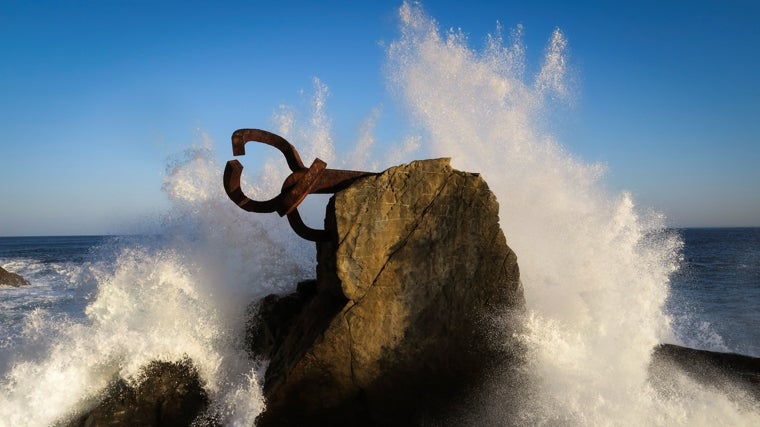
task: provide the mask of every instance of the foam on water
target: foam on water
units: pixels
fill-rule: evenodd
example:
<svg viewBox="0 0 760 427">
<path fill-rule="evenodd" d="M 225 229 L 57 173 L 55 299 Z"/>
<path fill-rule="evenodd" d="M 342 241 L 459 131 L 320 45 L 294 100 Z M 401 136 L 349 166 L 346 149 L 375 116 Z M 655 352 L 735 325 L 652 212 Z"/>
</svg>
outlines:
<svg viewBox="0 0 760 427">
<path fill-rule="evenodd" d="M 404 4 L 401 9 L 401 38 L 390 46 L 391 78 L 419 126 L 425 131 L 424 146 L 433 156 L 452 156 L 455 168 L 482 173 L 499 200 L 501 224 L 509 243 L 517 253 L 529 311 L 523 338 L 530 353 L 530 374 L 537 387 L 521 412 L 520 421 L 530 425 L 546 423 L 647 425 L 652 424 L 713 424 L 720 418 L 741 424 L 756 423 L 760 415 L 720 394 L 689 383 L 683 395 L 664 399 L 653 391 L 646 380 L 651 349 L 672 336 L 669 319 L 662 310 L 668 293 L 669 275 L 676 270 L 681 241 L 665 230 L 662 216 L 640 213 L 629 194 L 608 194 L 600 183 L 604 168 L 575 158 L 541 128 L 553 102 L 571 97 L 572 89 L 567 83 L 566 42 L 559 29 L 551 35 L 541 68 L 533 79 L 525 77 L 525 57 L 519 26 L 505 47 L 498 28 L 481 52 L 470 48 L 464 35 L 454 31 L 442 36 L 436 23 L 417 6 Z M 489 422 L 498 422 L 498 402 L 487 402 L 482 410 Z"/>
<path fill-rule="evenodd" d="M 82 319 L 54 316 L 44 309 L 35 310 L 24 318 L 21 346 L 13 350 L 20 352 L 0 384 L 0 425 L 23 426 L 49 425 L 59 418 L 88 405 L 116 375 L 127 378 L 136 377 L 141 366 L 152 360 L 179 360 L 188 356 L 196 364 L 215 405 L 215 409 L 228 425 L 250 425 L 263 406 L 260 388 L 260 364 L 250 361 L 242 345 L 246 304 L 270 293 L 293 288 L 296 282 L 314 276 L 314 250 L 308 243 L 279 237 L 292 233 L 285 222 L 273 215 L 243 215 L 221 190 L 221 169 L 212 159 L 210 142 L 203 141 L 172 162 L 167 170 L 165 188 L 175 206 L 162 222 L 166 235 L 160 238 L 111 245 L 101 248 L 101 258 L 114 261 L 89 264 L 87 269 L 97 285 Z M 259 180 L 260 187 L 246 186 L 248 193 L 255 195 L 273 191 Z"/>
<path fill-rule="evenodd" d="M 278 132 L 295 144 L 304 159 L 321 158 L 331 165 L 373 169 L 422 156 L 450 156 L 458 169 L 481 173 L 499 199 L 501 222 L 509 243 L 518 255 L 529 310 L 522 339 L 529 353 L 528 371 L 533 384 L 523 392 L 529 397 L 513 418 L 502 418 L 504 402 L 492 397 L 471 408 L 472 424 L 674 425 L 717 424 L 760 424 L 760 413 L 736 399 L 673 376 L 674 392 L 665 397 L 653 391 L 647 381 L 647 367 L 653 346 L 672 335 L 663 307 L 668 290 L 668 280 L 677 265 L 680 241 L 664 231 L 662 217 L 641 214 L 628 194 L 609 194 L 602 189 L 603 168 L 575 158 L 541 128 L 551 103 L 573 95 L 566 74 L 565 39 L 558 30 L 551 36 L 542 67 L 533 79 L 526 77 L 526 60 L 519 27 L 505 44 L 498 29 L 481 52 L 471 49 L 462 33 L 441 34 L 436 23 L 417 6 L 405 4 L 400 9 L 401 38 L 389 45 L 389 80 L 393 90 L 400 94 L 421 134 L 409 136 L 372 165 L 368 152 L 376 150 L 373 130 L 380 112 L 369 112 L 355 150 L 336 152 L 326 108 L 327 86 L 316 79 L 314 105 L 305 126 L 295 110 L 284 108 L 276 117 Z M 314 277 L 314 246 L 295 237 L 286 222 L 275 215 L 254 215 L 243 212 L 226 198 L 221 185 L 221 166 L 213 160 L 211 142 L 201 135 L 200 141 L 168 165 L 164 188 L 174 206 L 163 220 L 164 237 L 102 247 L 102 261 L 89 264 L 71 280 L 93 283 L 82 318 L 54 316 L 42 308 L 27 315 L 22 327 L 23 344 L 0 384 L 0 425 L 25 426 L 48 425 L 94 400 L 114 376 L 134 377 L 149 360 L 193 359 L 217 409 L 226 425 L 251 425 L 264 406 L 261 390 L 261 364 L 248 359 L 241 342 L 246 304 L 269 293 L 291 290 L 297 281 Z M 244 192 L 263 199 L 277 192 L 286 172 L 282 164 L 266 163 L 259 174 L 246 169 Z"/>
</svg>

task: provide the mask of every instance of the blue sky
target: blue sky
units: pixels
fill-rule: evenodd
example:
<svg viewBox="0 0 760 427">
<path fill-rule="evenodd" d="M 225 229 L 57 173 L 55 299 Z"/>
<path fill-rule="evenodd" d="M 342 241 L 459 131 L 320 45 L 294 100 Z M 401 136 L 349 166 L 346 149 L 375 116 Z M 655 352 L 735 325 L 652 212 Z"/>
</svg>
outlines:
<svg viewBox="0 0 760 427">
<path fill-rule="evenodd" d="M 337 140 L 354 139 L 363 120 L 379 105 L 388 116 L 388 127 L 397 101 L 386 89 L 384 46 L 398 37 L 397 1 L 162 2 L 144 1 L 2 1 L 0 5 L 0 235 L 96 234 L 122 232 L 141 218 L 158 214 L 169 205 L 160 187 L 167 160 L 198 139 L 198 128 L 212 136 L 220 162 L 229 158 L 228 135 L 239 127 L 268 127 L 279 104 L 301 105 L 316 76 L 329 87 L 328 111 Z M 551 128 L 568 150 L 588 161 L 608 164 L 605 185 L 614 191 L 629 190 L 639 204 L 665 213 L 674 226 L 760 226 L 760 5 L 753 1 L 612 2 L 516 1 L 480 2 L 428 1 L 422 6 L 444 28 L 460 28 L 477 48 L 498 21 L 507 29 L 522 23 L 530 68 L 538 66 L 551 32 L 558 26 L 569 41 L 570 65 L 576 78 L 578 95 L 573 105 L 559 112 Z"/>
</svg>

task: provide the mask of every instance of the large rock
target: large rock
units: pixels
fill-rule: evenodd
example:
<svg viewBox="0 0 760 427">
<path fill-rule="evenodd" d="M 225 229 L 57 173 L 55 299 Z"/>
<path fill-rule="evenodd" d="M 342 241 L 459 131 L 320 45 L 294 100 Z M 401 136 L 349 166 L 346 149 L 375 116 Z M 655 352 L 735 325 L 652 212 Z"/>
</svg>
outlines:
<svg viewBox="0 0 760 427">
<path fill-rule="evenodd" d="M 463 403 L 496 365 L 515 364 L 519 353 L 516 345 L 508 345 L 514 331 L 494 327 L 494 319 L 518 313 L 525 307 L 516 258 L 500 228 L 497 201 L 480 175 L 452 170 L 447 159 L 412 162 L 360 180 L 335 195 L 327 207 L 326 226 L 334 232 L 331 241 L 318 244 L 318 271 L 316 284 L 302 284 L 297 294 L 283 298 L 269 297 L 259 309 L 258 327 L 249 337 L 259 353 L 271 358 L 264 387 L 268 408 L 258 420 L 258 425 L 418 425 L 443 422 L 456 414 L 456 403 Z"/>
<path fill-rule="evenodd" d="M 0 267 L 0 286 L 6 286 L 17 287 L 29 285 L 31 284 L 21 276 L 16 273 L 10 272 Z"/>
<path fill-rule="evenodd" d="M 92 409 L 57 424 L 65 427 L 135 426 L 187 426 L 195 421 L 200 425 L 214 425 L 213 420 L 205 420 L 199 419 L 208 405 L 208 398 L 196 370 L 189 359 L 176 362 L 153 361 L 145 367 L 135 385 L 122 379 L 115 380 L 106 391 L 102 398 Z"/>
</svg>

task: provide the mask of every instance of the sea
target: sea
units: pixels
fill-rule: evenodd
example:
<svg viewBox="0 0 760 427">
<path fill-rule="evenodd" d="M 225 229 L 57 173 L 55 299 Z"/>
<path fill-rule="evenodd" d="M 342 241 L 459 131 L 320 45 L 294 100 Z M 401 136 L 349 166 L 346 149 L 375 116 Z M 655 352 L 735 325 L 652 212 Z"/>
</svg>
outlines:
<svg viewBox="0 0 760 427">
<path fill-rule="evenodd" d="M 651 387 L 648 368 L 653 348 L 664 342 L 760 357 L 760 229 L 672 229 L 663 215 L 637 202 L 630 192 L 613 190 L 606 182 L 606 165 L 581 160 L 555 135 L 553 118 L 573 102 L 575 90 L 567 59 L 567 41 L 559 28 L 549 35 L 543 56 L 534 62 L 523 42 L 522 25 L 505 32 L 499 25 L 480 48 L 462 31 L 443 29 L 417 2 L 404 2 L 398 11 L 399 37 L 383 45 L 387 54 L 383 72 L 408 124 L 388 133 L 380 110 L 368 112 L 355 141 L 335 141 L 327 84 L 315 77 L 308 107 L 279 108 L 272 116 L 239 127 L 263 127 L 288 139 L 307 163 L 317 156 L 333 168 L 377 171 L 416 159 L 449 157 L 455 169 L 480 173 L 498 200 L 501 229 L 518 258 L 527 307 L 517 336 L 525 351 L 526 388 L 517 408 L 498 396 L 515 396 L 502 379 L 511 371 L 495 369 L 476 399 L 467 399 L 468 425 L 760 426 L 760 407 L 744 395 L 695 382 L 673 370 L 666 392 Z M 261 380 L 267 361 L 250 360 L 243 343 L 247 305 L 269 294 L 292 292 L 298 282 L 315 277 L 315 245 L 296 237 L 286 222 L 274 214 L 252 214 L 241 210 L 224 194 L 219 153 L 228 152 L 229 143 L 204 136 L 168 161 L 162 186 L 172 206 L 161 216 L 150 220 L 150 234 L 130 236 L 0 237 L 0 265 L 29 279 L 29 287 L 0 288 L 0 426 L 49 426 L 95 402 L 113 378 L 138 379 L 141 367 L 151 361 L 191 358 L 204 382 L 214 411 L 225 426 L 251 426 L 265 407 Z M 288 170 L 282 157 L 252 162 L 249 156 L 241 184 L 248 196 L 264 201 L 278 192 Z M 325 213 L 319 202 L 301 212 L 317 227 Z M 503 328 L 505 319 L 493 318 L 490 327 Z"/>
<path fill-rule="evenodd" d="M 701 349 L 760 357 L 760 228 L 685 228 L 672 230 L 683 242 L 680 265 L 670 281 L 667 300 L 663 309 L 672 322 L 674 336 L 669 342 Z M 57 319 L 61 322 L 88 323 L 87 306 L 98 294 L 97 269 L 113 270 L 117 261 L 114 248 L 126 248 L 160 240 L 159 236 L 38 236 L 34 237 L 0 237 L 0 267 L 20 275 L 30 281 L 31 285 L 17 288 L 0 287 L 0 371 L 5 374 L 15 363 L 19 363 L 18 354 L 28 343 L 29 322 L 39 317 Z"/>
<path fill-rule="evenodd" d="M 32 425 L 37 416 L 30 412 L 8 412 L 18 410 L 36 410 L 30 399 L 38 399 L 36 405 L 61 404 L 50 415 L 65 416 L 67 405 L 51 393 L 64 393 L 79 380 L 94 381 L 92 385 L 80 384 L 80 394 L 68 402 L 69 412 L 76 409 L 77 400 L 84 402 L 89 395 L 99 393 L 109 375 L 96 381 L 92 371 L 111 366 L 112 371 L 128 375 L 126 356 L 144 362 L 148 357 L 122 347 L 130 346 L 143 347 L 151 340 L 165 341 L 177 345 L 175 340 L 165 336 L 164 328 L 150 326 L 151 321 L 183 322 L 188 320 L 186 314 L 171 320 L 171 313 L 183 308 L 176 305 L 188 297 L 167 301 L 168 317 L 155 314 L 166 292 L 150 290 L 163 285 L 162 281 L 182 279 L 169 265 L 152 265 L 137 277 L 119 270 L 135 248 L 152 248 L 158 255 L 171 241 L 162 236 L 40 236 L 36 237 L 0 237 L 0 267 L 24 276 L 31 284 L 23 287 L 0 287 L 0 382 L 5 395 L 0 400 L 0 411 L 11 417 L 0 421 L 0 425 Z M 673 330 L 663 341 L 706 350 L 736 353 L 760 357 L 760 228 L 687 228 L 667 231 L 682 241 L 679 266 L 666 286 L 668 295 L 662 309 Z M 251 392 L 255 402 L 242 405 L 249 413 L 247 417 L 238 413 L 231 424 L 241 425 L 264 407 L 258 389 L 250 390 L 251 382 L 235 385 L 236 393 Z M 185 355 L 185 351 L 157 351 L 152 357 L 172 360 Z M 141 298 L 157 299 L 154 308 L 140 307 Z M 237 345 L 238 359 L 244 352 L 240 340 L 232 339 L 233 347 Z M 257 366 L 251 362 L 249 376 L 261 376 Z M 126 324 L 102 325 L 111 317 Z M 99 300 L 105 297 L 113 307 L 99 307 Z M 107 344 L 92 341 L 104 339 L 103 332 L 114 333 L 118 335 L 106 337 Z M 126 274 L 126 283 L 113 283 L 120 274 Z M 227 407 L 227 414 L 232 415 L 241 408 Z M 126 288 L 111 296 L 113 286 Z M 116 314 L 125 305 L 126 318 Z M 189 320 L 202 323 L 210 319 L 196 318 Z M 227 346 L 228 357 L 236 351 Z M 53 388 L 43 387 L 46 381 Z M 144 314 L 147 322 L 139 321 Z"/>
<path fill-rule="evenodd" d="M 691 347 L 723 352 L 731 352 L 760 357 L 760 228 L 691 228 L 678 230 L 684 243 L 682 267 L 673 275 L 670 285 L 670 291 L 665 310 L 671 317 L 678 342 Z"/>
</svg>

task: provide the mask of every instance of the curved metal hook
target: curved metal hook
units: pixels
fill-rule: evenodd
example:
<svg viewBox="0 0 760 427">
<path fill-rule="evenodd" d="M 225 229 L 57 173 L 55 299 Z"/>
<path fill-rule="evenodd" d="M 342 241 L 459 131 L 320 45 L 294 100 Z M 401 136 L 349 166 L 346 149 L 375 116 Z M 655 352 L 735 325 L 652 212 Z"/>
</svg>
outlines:
<svg viewBox="0 0 760 427">
<path fill-rule="evenodd" d="M 280 194 L 273 199 L 263 202 L 254 200 L 247 197 L 240 187 L 240 179 L 243 168 L 242 164 L 236 160 L 231 160 L 227 162 L 224 173 L 224 186 L 228 195 L 238 206 L 247 211 L 261 213 L 276 212 L 281 216 L 287 215 L 294 211 L 297 207 L 318 183 L 320 174 L 326 167 L 326 163 L 319 159 L 315 159 L 310 168 L 305 168 L 294 146 L 280 136 L 260 129 L 237 129 L 232 135 L 233 156 L 245 155 L 245 144 L 252 141 L 266 144 L 274 147 L 282 152 L 292 173 L 284 183 Z"/>
<path fill-rule="evenodd" d="M 240 187 L 240 179 L 243 168 L 242 164 L 236 160 L 231 160 L 227 162 L 224 172 L 224 188 L 230 199 L 234 201 L 238 206 L 246 211 L 260 213 L 278 212 L 281 216 L 286 215 L 289 223 L 296 234 L 305 239 L 311 241 L 322 241 L 327 239 L 329 235 L 326 230 L 320 230 L 309 227 L 304 223 L 296 207 L 308 193 L 292 191 L 288 193 L 281 193 L 273 199 L 263 202 L 250 199 L 243 193 Z M 301 194 L 300 200 L 291 200 L 292 208 L 286 212 L 280 212 L 281 208 L 284 204 L 283 199 L 292 194 Z M 295 181 L 292 187 L 302 187 L 304 181 Z M 323 164 L 321 168 L 323 170 L 325 166 L 324 162 L 319 161 Z"/>
<path fill-rule="evenodd" d="M 278 211 L 278 207 L 281 205 L 282 193 L 270 200 L 262 202 L 250 199 L 245 195 L 240 187 L 240 180 L 243 168 L 242 164 L 237 160 L 229 160 L 226 164 L 223 178 L 225 190 L 229 198 L 241 208 L 249 212 L 266 213 Z"/>
<path fill-rule="evenodd" d="M 280 194 L 268 201 L 258 201 L 248 198 L 240 187 L 240 183 L 243 166 L 238 160 L 229 160 L 226 165 L 223 178 L 225 190 L 229 198 L 245 211 L 261 213 L 276 212 L 281 216 L 286 216 L 293 230 L 302 238 L 313 241 L 321 241 L 329 239 L 329 231 L 310 228 L 305 225 L 297 209 L 299 205 L 309 193 L 333 193 L 346 187 L 357 178 L 373 174 L 368 172 L 327 169 L 324 161 L 316 158 L 308 169 L 304 166 L 295 148 L 281 136 L 260 129 L 239 129 L 232 133 L 233 154 L 236 156 L 245 155 L 245 143 L 252 141 L 263 143 L 277 148 L 285 157 L 288 165 L 292 172 L 284 182 Z"/>
<path fill-rule="evenodd" d="M 305 168 L 294 146 L 282 137 L 267 131 L 256 129 L 237 129 L 232 135 L 233 155 L 238 156 L 245 154 L 245 144 L 251 141 L 260 142 L 274 147 L 281 151 L 285 157 L 288 165 L 291 171 L 296 172 Z"/>
<path fill-rule="evenodd" d="M 304 223 L 297 209 L 287 215 L 288 222 L 297 235 L 304 239 L 311 241 L 325 241 L 329 239 L 329 232 L 326 230 L 320 230 L 309 227 Z"/>
</svg>

